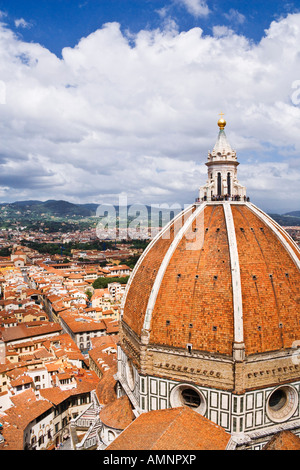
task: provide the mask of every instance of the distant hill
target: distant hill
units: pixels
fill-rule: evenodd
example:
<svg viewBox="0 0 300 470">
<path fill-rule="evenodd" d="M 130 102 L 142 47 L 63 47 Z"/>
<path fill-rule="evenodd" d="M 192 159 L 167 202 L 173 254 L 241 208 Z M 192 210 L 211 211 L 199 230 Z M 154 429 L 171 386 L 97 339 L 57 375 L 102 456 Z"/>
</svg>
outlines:
<svg viewBox="0 0 300 470">
<path fill-rule="evenodd" d="M 61 200 L 48 200 L 44 202 L 33 200 L 29 200 L 27 201 L 18 201 L 11 203 L 0 204 L 0 207 L 4 208 L 10 215 L 16 215 L 19 211 L 24 216 L 28 217 L 33 216 L 38 216 L 44 214 L 49 216 L 62 217 L 89 217 L 95 215 L 96 213 L 97 204 L 75 204 Z"/>
<path fill-rule="evenodd" d="M 29 200 L 27 201 L 17 201 L 13 203 L 0 203 L 0 208 L 5 210 L 8 214 L 15 215 L 19 212 L 19 216 L 30 218 L 30 215 L 35 216 L 44 215 L 60 217 L 88 217 L 95 216 L 99 205 L 95 203 L 77 204 L 72 203 L 62 200 L 48 200 L 44 202 L 33 200 Z M 119 206 L 114 206 L 117 216 L 119 213 Z M 107 205 L 103 204 L 102 207 L 112 208 L 108 203 Z M 153 213 L 159 212 L 159 209 L 152 209 Z M 150 211 L 150 206 L 146 206 L 148 211 Z M 163 209 L 163 211 L 168 212 L 168 209 Z"/>
<path fill-rule="evenodd" d="M 300 226 L 300 211 L 293 211 L 295 212 L 291 212 L 284 214 L 281 215 L 277 214 L 269 214 L 274 220 L 282 226 Z"/>
<path fill-rule="evenodd" d="M 62 200 L 49 200 L 45 201 L 31 200 L 25 201 L 17 201 L 13 203 L 0 203 L 1 214 L 1 218 L 15 218 L 20 219 L 20 218 L 33 219 L 43 216 L 45 218 L 51 217 L 64 218 L 87 218 L 95 216 L 99 205 L 95 203 L 77 204 Z M 283 214 L 269 214 L 275 221 L 284 226 L 300 226 L 300 211 L 294 211 Z M 118 215 L 119 206 L 114 206 Z M 146 206 L 149 212 L 150 210 L 150 206 Z M 6 217 L 5 217 L 4 212 L 6 213 Z"/>
<path fill-rule="evenodd" d="M 292 212 L 291 212 L 284 214 L 285 216 L 292 217 L 300 218 L 300 211 L 294 211 Z"/>
<path fill-rule="evenodd" d="M 84 216 L 88 217 L 94 214 L 92 210 L 84 206 L 75 204 L 62 200 L 58 201 L 54 200 L 49 200 L 45 202 L 41 206 L 45 212 L 45 210 L 50 212 L 51 214 L 64 217 L 73 215 L 78 216 Z M 33 208 L 37 208 L 40 206 L 33 206 Z"/>
</svg>

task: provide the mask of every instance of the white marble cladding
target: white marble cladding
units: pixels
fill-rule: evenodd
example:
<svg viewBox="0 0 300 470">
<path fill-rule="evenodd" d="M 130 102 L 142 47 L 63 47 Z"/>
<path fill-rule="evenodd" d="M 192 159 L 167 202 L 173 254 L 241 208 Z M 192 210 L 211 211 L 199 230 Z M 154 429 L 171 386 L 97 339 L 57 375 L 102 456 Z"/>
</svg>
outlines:
<svg viewBox="0 0 300 470">
<path fill-rule="evenodd" d="M 116 377 L 125 393 L 128 397 L 132 403 L 138 414 L 140 413 L 140 378 L 138 373 L 136 369 L 132 363 L 131 370 L 131 376 L 129 380 L 128 365 L 129 362 L 127 356 L 119 345 L 117 349 L 118 367 L 118 371 Z M 119 397 L 123 394 L 121 390 L 118 393 Z"/>
<path fill-rule="evenodd" d="M 204 416 L 222 427 L 228 432 L 232 434 L 246 434 L 256 431 L 264 430 L 263 434 L 268 433 L 268 427 L 270 430 L 270 434 L 282 430 L 282 424 L 272 422 L 268 417 L 266 410 L 268 397 L 274 391 L 276 387 L 244 393 L 244 395 L 235 395 L 229 392 L 192 385 L 198 389 L 206 401 L 206 411 Z M 171 393 L 173 388 L 180 384 L 174 381 L 153 377 L 140 377 L 139 381 L 140 409 L 143 412 L 171 407 L 170 399 Z M 298 405 L 297 409 L 284 428 L 294 428 L 293 421 L 296 425 L 300 415 Z M 300 382 L 291 384 L 299 395 Z M 257 444 L 255 448 L 262 447 L 269 439 L 265 438 L 264 443 Z"/>
<path fill-rule="evenodd" d="M 127 356 L 119 346 L 118 351 L 118 372 L 116 377 L 121 387 L 119 396 L 126 393 L 133 405 L 136 416 L 144 412 L 168 408 L 172 408 L 172 391 L 182 385 L 190 386 L 197 390 L 206 403 L 204 416 L 222 427 L 233 436 L 233 440 L 238 442 L 234 448 L 261 450 L 274 434 L 283 430 L 292 430 L 295 434 L 300 436 L 300 411 L 299 403 L 293 415 L 281 423 L 276 423 L 270 420 L 267 413 L 268 399 L 275 389 L 285 385 L 281 384 L 264 389 L 249 391 L 242 395 L 236 395 L 230 392 L 198 386 L 192 383 L 185 383 L 157 377 L 140 375 L 135 367 L 131 367 L 130 381 L 128 373 L 128 363 Z M 295 390 L 295 396 L 299 397 L 300 387 L 300 381 L 287 384 Z"/>
<path fill-rule="evenodd" d="M 142 412 L 168 408 L 172 408 L 170 397 L 173 389 L 180 384 L 179 382 L 153 377 L 140 377 L 140 408 Z M 227 431 L 231 431 L 231 427 L 232 400 L 231 393 L 192 385 L 202 394 L 206 403 L 206 410 L 205 417 L 225 428 Z"/>
<path fill-rule="evenodd" d="M 280 429 L 281 423 L 275 423 L 270 420 L 267 414 L 267 401 L 270 394 L 277 388 L 276 386 L 264 389 L 248 392 L 243 395 L 236 395 L 230 392 L 198 386 L 191 383 L 189 384 L 197 389 L 206 402 L 206 410 L 204 416 L 222 427 L 228 432 L 235 434 L 245 433 L 249 433 L 269 428 L 273 430 L 274 426 Z M 133 366 L 134 383 L 128 384 L 127 361 L 126 354 L 119 347 L 119 364 L 117 377 L 126 393 L 137 408 L 138 413 L 161 409 L 169 408 L 173 407 L 170 399 L 172 390 L 182 383 L 152 376 L 140 376 L 137 371 Z M 299 403 L 292 417 L 289 418 L 287 422 L 293 427 L 293 421 L 296 423 L 300 416 Z M 300 381 L 288 385 L 294 387 L 299 397 Z"/>
</svg>

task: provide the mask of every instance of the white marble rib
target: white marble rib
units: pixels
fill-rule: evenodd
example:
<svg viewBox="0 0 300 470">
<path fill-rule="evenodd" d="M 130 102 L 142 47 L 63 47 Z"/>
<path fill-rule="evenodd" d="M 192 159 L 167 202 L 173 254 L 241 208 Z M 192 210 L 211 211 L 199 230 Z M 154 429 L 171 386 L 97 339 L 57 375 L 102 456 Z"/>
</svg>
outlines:
<svg viewBox="0 0 300 470">
<path fill-rule="evenodd" d="M 243 343 L 244 339 L 243 326 L 243 316 L 242 295 L 239 258 L 236 237 L 234 222 L 231 207 L 229 202 L 223 204 L 227 230 L 231 267 L 232 284 L 233 292 L 234 325 L 234 343 Z"/>
</svg>

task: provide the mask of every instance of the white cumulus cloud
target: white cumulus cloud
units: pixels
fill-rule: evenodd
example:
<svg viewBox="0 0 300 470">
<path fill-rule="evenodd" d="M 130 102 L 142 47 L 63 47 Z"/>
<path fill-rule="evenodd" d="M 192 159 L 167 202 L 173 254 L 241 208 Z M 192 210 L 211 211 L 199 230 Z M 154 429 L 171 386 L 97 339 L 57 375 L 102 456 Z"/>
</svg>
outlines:
<svg viewBox="0 0 300 470">
<path fill-rule="evenodd" d="M 14 23 L 17 28 L 23 28 L 27 29 L 32 27 L 31 23 L 27 22 L 24 18 L 19 18 L 21 19 L 16 19 Z"/>
<path fill-rule="evenodd" d="M 203 17 L 207 16 L 210 12 L 210 10 L 205 0 L 177 0 L 178 2 L 184 6 L 190 14 L 198 18 L 199 17 Z"/>
<path fill-rule="evenodd" d="M 229 10 L 229 12 L 224 14 L 225 18 L 226 18 L 231 22 L 242 24 L 244 23 L 246 19 L 245 15 L 241 14 L 239 11 L 232 8 L 232 9 Z"/>
<path fill-rule="evenodd" d="M 206 157 L 216 142 L 218 114 L 223 110 L 227 122 L 226 133 L 239 158 L 239 180 L 248 187 L 250 198 L 264 209 L 281 212 L 300 208 L 299 184 L 300 176 L 300 136 L 299 132 L 300 106 L 291 99 L 297 92 L 295 86 L 300 78 L 298 65 L 300 50 L 300 14 L 291 15 L 272 23 L 260 42 L 256 44 L 222 25 L 216 26 L 213 36 L 205 35 L 199 27 L 180 33 L 175 26 L 151 31 L 143 30 L 134 35 L 122 32 L 119 23 L 110 23 L 79 41 L 76 47 L 63 49 L 61 59 L 39 44 L 25 42 L 4 25 L 0 26 L 1 82 L 5 88 L 5 102 L 0 107 L 0 200 L 7 201 L 26 199 L 64 199 L 76 202 L 117 202 L 117 194 L 127 194 L 129 203 L 186 203 L 194 201 L 199 187 L 206 181 Z"/>
</svg>

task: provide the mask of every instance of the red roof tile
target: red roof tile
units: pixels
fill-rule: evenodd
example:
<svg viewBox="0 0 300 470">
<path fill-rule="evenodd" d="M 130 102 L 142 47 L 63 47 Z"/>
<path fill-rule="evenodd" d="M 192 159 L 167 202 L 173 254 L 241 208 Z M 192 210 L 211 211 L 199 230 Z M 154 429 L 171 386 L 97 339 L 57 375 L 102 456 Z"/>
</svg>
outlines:
<svg viewBox="0 0 300 470">
<path fill-rule="evenodd" d="M 218 426 L 191 409 L 186 407 L 175 408 L 156 411 L 152 411 L 142 414 L 119 435 L 105 450 L 178 450 L 225 450 L 231 436 L 222 427 Z"/>
<path fill-rule="evenodd" d="M 264 446 L 263 450 L 300 450 L 300 438 L 290 431 L 283 431 L 278 433 Z"/>
<path fill-rule="evenodd" d="M 124 395 L 113 402 L 105 406 L 101 411 L 99 417 L 103 424 L 109 427 L 119 430 L 123 430 L 132 423 L 135 418 L 130 401 L 126 395 Z"/>
</svg>

